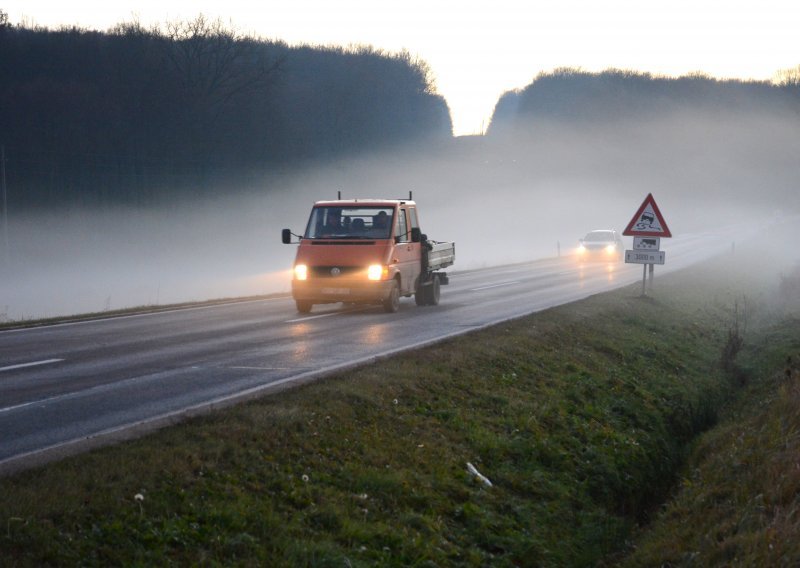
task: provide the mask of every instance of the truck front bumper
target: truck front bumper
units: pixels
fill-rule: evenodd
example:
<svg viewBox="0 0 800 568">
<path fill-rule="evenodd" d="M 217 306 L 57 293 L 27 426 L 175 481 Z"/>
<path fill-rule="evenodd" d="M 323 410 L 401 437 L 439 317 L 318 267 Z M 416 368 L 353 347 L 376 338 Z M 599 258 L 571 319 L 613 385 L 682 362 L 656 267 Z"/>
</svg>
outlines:
<svg viewBox="0 0 800 568">
<path fill-rule="evenodd" d="M 306 301 L 317 304 L 341 302 L 364 303 L 380 303 L 387 297 L 393 284 L 394 280 L 367 281 L 360 279 L 338 278 L 326 278 L 324 279 L 311 279 L 303 281 L 297 280 L 292 280 L 292 294 L 294 299 L 298 301 Z"/>
</svg>

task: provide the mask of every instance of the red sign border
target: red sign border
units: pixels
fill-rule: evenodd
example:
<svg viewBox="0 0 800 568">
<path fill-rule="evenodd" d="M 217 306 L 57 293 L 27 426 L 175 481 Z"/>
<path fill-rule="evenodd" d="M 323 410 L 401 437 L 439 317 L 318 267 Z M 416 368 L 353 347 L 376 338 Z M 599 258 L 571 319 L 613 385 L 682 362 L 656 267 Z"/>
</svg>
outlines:
<svg viewBox="0 0 800 568">
<path fill-rule="evenodd" d="M 652 193 L 649 193 L 623 232 L 623 236 L 656 236 L 668 238 L 673 237 L 653 197 Z M 653 210 L 662 228 L 662 232 L 632 230 L 633 225 L 637 222 L 648 203 L 652 205 Z"/>
</svg>

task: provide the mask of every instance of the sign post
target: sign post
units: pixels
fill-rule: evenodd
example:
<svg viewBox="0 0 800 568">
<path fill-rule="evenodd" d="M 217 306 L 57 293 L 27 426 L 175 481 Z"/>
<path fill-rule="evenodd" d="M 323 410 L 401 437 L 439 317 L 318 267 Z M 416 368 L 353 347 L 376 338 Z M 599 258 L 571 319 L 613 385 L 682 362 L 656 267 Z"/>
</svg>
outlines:
<svg viewBox="0 0 800 568">
<path fill-rule="evenodd" d="M 643 264 L 642 296 L 646 296 L 648 280 L 648 264 L 649 266 L 649 288 L 652 292 L 654 275 L 654 264 L 665 264 L 665 252 L 660 250 L 660 241 L 662 237 L 669 239 L 672 235 L 651 193 L 646 198 L 633 217 L 622 234 L 634 237 L 633 250 L 625 250 L 625 262 Z"/>
</svg>

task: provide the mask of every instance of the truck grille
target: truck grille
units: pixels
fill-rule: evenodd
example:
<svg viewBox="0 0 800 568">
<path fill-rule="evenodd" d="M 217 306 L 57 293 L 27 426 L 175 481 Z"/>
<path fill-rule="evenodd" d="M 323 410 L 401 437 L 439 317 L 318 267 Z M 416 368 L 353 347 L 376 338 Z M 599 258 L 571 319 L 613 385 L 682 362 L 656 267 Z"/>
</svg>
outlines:
<svg viewBox="0 0 800 568">
<path fill-rule="evenodd" d="M 351 276 L 359 272 L 364 272 L 366 268 L 360 267 L 355 267 L 349 266 L 345 267 L 337 266 L 314 266 L 309 268 L 310 272 L 310 275 L 316 278 L 337 278 Z M 338 274 L 335 273 L 338 269 Z"/>
</svg>

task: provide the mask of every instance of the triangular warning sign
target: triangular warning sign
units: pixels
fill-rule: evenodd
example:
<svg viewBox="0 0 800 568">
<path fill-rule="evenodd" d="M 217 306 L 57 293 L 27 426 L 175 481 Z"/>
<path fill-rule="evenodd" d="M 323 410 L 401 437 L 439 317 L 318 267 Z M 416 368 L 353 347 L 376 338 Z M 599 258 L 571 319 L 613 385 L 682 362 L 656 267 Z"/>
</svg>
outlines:
<svg viewBox="0 0 800 568">
<path fill-rule="evenodd" d="M 652 195 L 648 194 L 644 201 L 622 234 L 626 236 L 647 236 L 672 237 L 671 233 Z"/>
</svg>

